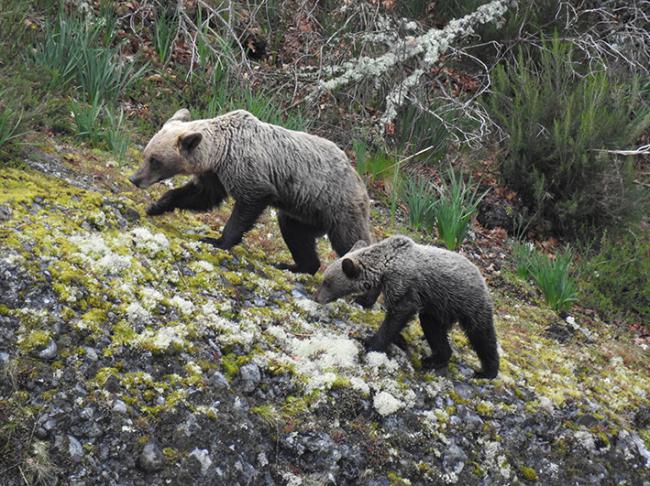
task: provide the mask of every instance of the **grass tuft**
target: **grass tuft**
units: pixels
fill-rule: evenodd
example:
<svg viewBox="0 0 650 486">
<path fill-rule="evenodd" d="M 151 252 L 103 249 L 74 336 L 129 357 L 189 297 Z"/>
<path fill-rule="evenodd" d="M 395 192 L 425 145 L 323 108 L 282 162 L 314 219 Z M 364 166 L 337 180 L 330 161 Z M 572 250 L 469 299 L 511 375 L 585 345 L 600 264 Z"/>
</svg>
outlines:
<svg viewBox="0 0 650 486">
<path fill-rule="evenodd" d="M 462 174 L 456 174 L 451 168 L 448 172 L 448 183 L 437 186 L 438 199 L 432 202 L 431 209 L 435 219 L 439 238 L 449 250 L 456 250 L 462 244 L 466 237 L 473 217 L 477 210 L 478 206 L 487 193 L 479 194 L 477 185 L 472 184 L 471 177 L 467 184 L 463 179 Z"/>
<path fill-rule="evenodd" d="M 577 299 L 577 288 L 574 280 L 569 273 L 573 256 L 572 251 L 568 249 L 552 258 L 538 251 L 531 245 L 516 243 L 513 249 L 518 275 L 523 278 L 532 278 L 542 293 L 546 302 L 555 310 L 559 312 L 566 312 Z"/>
</svg>

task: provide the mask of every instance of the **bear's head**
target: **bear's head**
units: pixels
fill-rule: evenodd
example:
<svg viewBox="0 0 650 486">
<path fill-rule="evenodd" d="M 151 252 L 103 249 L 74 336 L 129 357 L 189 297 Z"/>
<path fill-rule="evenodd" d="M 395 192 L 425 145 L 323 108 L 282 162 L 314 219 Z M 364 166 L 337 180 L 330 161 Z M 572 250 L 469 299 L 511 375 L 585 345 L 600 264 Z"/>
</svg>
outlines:
<svg viewBox="0 0 650 486">
<path fill-rule="evenodd" d="M 181 109 L 174 114 L 153 137 L 144 150 L 144 160 L 137 172 L 128 179 L 139 188 L 147 188 L 153 184 L 170 178 L 179 174 L 192 174 L 197 172 L 198 168 L 193 156 L 196 148 L 201 143 L 202 133 L 192 128 L 187 122 L 191 121 L 190 112 L 186 109 Z"/>
<path fill-rule="evenodd" d="M 326 304 L 347 295 L 364 293 L 372 288 L 372 284 L 368 276 L 367 272 L 360 263 L 359 255 L 357 251 L 368 245 L 363 241 L 358 241 L 346 255 L 330 264 L 325 271 L 322 283 L 314 296 L 314 300 L 322 304 Z"/>
</svg>

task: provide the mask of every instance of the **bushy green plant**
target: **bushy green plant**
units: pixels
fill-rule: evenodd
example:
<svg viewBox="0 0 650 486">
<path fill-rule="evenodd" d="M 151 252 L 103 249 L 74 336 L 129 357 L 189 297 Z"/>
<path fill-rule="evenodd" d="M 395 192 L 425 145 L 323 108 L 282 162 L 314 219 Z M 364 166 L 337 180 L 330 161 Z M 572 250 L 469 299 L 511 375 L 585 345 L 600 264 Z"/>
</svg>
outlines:
<svg viewBox="0 0 650 486">
<path fill-rule="evenodd" d="M 88 140 L 91 144 L 96 145 L 101 141 L 102 137 L 103 129 L 101 121 L 101 115 L 103 108 L 103 103 L 96 98 L 89 104 L 74 102 L 71 103 L 71 111 L 75 124 L 77 136 L 81 139 Z"/>
<path fill-rule="evenodd" d="M 371 180 L 390 179 L 393 174 L 396 163 L 393 157 L 383 151 L 379 151 L 375 153 L 368 153 L 368 152 L 364 144 L 364 148 L 362 151 L 358 145 L 355 150 L 357 151 L 356 168 L 358 173 L 363 176 L 369 176 Z M 359 144 L 364 142 L 355 142 Z"/>
<path fill-rule="evenodd" d="M 82 53 L 89 49 L 96 40 L 100 29 L 76 17 L 60 15 L 51 23 L 46 24 L 44 39 L 38 43 L 34 55 L 34 61 L 49 70 L 51 77 L 48 87 L 58 86 L 65 87 L 77 77 L 79 68 L 82 62 Z"/>
<path fill-rule="evenodd" d="M 159 60 L 163 64 L 167 62 L 172 51 L 172 45 L 177 33 L 177 25 L 175 16 L 164 12 L 160 12 L 155 20 L 153 28 L 153 33 L 154 47 Z"/>
<path fill-rule="evenodd" d="M 0 91 L 0 148 L 8 144 L 13 141 L 13 142 L 26 133 L 21 128 L 23 116 L 23 112 L 18 110 L 11 106 L 3 104 L 3 100 L 9 93 L 6 91 Z"/>
<path fill-rule="evenodd" d="M 408 217 L 410 226 L 416 230 L 429 229 L 433 226 L 434 218 L 432 209 L 435 200 L 433 190 L 430 182 L 421 177 L 407 177 L 401 191 L 402 198 L 408 209 Z"/>
<path fill-rule="evenodd" d="M 536 250 L 531 244 L 516 243 L 513 249 L 518 275 L 522 278 L 531 278 L 536 284 L 542 293 L 546 302 L 555 310 L 559 312 L 566 312 L 577 299 L 577 288 L 574 280 L 570 274 L 570 269 L 573 256 L 571 249 L 567 249 L 552 258 Z"/>
<path fill-rule="evenodd" d="M 619 82 L 605 71 L 581 73 L 570 45 L 554 37 L 537 51 L 520 51 L 515 61 L 496 67 L 493 73 L 493 92 L 486 103 L 492 115 L 507 133 L 507 155 L 502 162 L 501 171 L 505 182 L 518 193 L 533 214 L 550 222 L 554 230 L 568 236 L 578 236 L 586 230 L 600 229 L 613 225 L 619 225 L 644 211 L 645 201 L 634 183 L 631 165 L 603 150 L 628 148 L 650 124 L 650 111 L 642 99 L 638 81 Z"/>
<path fill-rule="evenodd" d="M 472 218 L 476 212 L 481 201 L 485 196 L 487 192 L 479 194 L 479 188 L 470 179 L 465 183 L 462 174 L 456 174 L 451 168 L 448 173 L 448 182 L 437 186 L 438 198 L 433 201 L 431 208 L 435 221 L 439 238 L 449 250 L 456 250 L 463 242 L 469 229 Z"/>
<path fill-rule="evenodd" d="M 84 49 L 81 53 L 82 60 L 77 73 L 79 85 L 86 94 L 88 101 L 92 103 L 96 99 L 100 100 L 113 101 L 131 84 L 135 82 L 146 70 L 148 66 L 142 66 L 136 69 L 132 63 L 128 63 L 118 60 L 117 51 L 106 47 Z"/>
<path fill-rule="evenodd" d="M 647 233 L 640 236 L 630 235 L 614 238 L 605 234 L 593 248 L 586 249 L 579 269 L 580 295 L 586 306 L 597 309 L 607 318 L 622 317 L 641 320 L 650 331 L 650 237 Z"/>
<path fill-rule="evenodd" d="M 449 133 L 441 118 L 431 114 L 437 109 L 433 103 L 426 112 L 417 107 L 410 105 L 403 109 L 398 119 L 394 140 L 400 153 L 407 153 L 412 155 L 422 152 L 417 158 L 421 162 L 428 164 L 439 162 L 447 152 L 449 137 Z"/>
<path fill-rule="evenodd" d="M 121 109 L 119 116 L 114 115 L 110 110 L 106 110 L 106 127 L 104 133 L 104 139 L 108 148 L 117 159 L 118 162 L 123 162 L 125 158 L 130 142 L 130 138 L 128 132 L 124 126 L 124 114 Z"/>
<path fill-rule="evenodd" d="M 119 60 L 119 47 L 115 48 L 109 45 L 114 33 L 111 26 L 107 26 L 105 21 L 93 23 L 76 17 L 60 14 L 52 24 L 45 25 L 45 39 L 37 45 L 34 57 L 35 62 L 49 70 L 51 74 L 50 87 L 64 87 L 73 82 L 84 92 L 88 102 L 92 104 L 95 100 L 112 101 L 145 72 L 146 65 L 136 69 L 132 63 Z"/>
</svg>

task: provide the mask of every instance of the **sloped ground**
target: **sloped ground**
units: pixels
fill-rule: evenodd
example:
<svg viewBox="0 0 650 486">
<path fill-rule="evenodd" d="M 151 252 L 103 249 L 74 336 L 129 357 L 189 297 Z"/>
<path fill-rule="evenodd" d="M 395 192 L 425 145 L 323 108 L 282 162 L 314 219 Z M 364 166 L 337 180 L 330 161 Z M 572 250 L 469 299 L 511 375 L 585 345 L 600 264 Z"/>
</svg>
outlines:
<svg viewBox="0 0 650 486">
<path fill-rule="evenodd" d="M 127 186 L 128 169 L 107 167 L 103 154 L 50 144 L 29 156 L 29 169 L 3 169 L 0 175 L 0 477 L 5 485 L 34 484 L 507 484 L 538 481 L 543 484 L 642 484 L 650 479 L 649 354 L 597 319 L 578 316 L 563 321 L 539 302 L 532 290 L 510 276 L 507 263 L 484 265 L 495 301 L 496 323 L 502 349 L 502 374 L 493 382 L 469 378 L 478 363 L 460 332 L 453 333 L 455 354 L 447 377 L 421 371 L 418 362 L 428 351 L 416 324 L 407 331 L 410 354 L 394 348 L 391 355 L 363 352 L 361 341 L 380 324 L 383 314 L 378 304 L 371 312 L 340 301 L 323 308 L 309 299 L 320 277 L 297 276 L 274 269 L 270 264 L 290 259 L 269 214 L 233 252 L 220 252 L 197 241 L 227 218 L 229 207 L 213 215 L 174 214 L 152 219 L 142 215 L 148 196 Z M 490 256 L 475 246 L 467 254 L 481 265 Z M 332 256 L 326 242 L 321 242 L 321 254 Z M 378 211 L 376 225 L 386 224 Z"/>
</svg>

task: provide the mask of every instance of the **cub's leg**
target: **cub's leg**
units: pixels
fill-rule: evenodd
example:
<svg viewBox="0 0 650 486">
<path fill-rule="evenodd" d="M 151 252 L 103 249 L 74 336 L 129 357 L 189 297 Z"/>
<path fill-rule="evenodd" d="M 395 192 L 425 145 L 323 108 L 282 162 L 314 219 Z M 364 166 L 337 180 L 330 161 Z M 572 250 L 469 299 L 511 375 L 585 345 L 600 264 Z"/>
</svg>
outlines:
<svg viewBox="0 0 650 486">
<path fill-rule="evenodd" d="M 204 243 L 209 243 L 218 248 L 227 250 L 240 243 L 245 233 L 251 229 L 259 217 L 267 206 L 268 203 L 259 201 L 251 202 L 236 201 L 229 219 L 226 224 L 221 237 L 217 239 L 208 237 L 201 239 Z"/>
<path fill-rule="evenodd" d="M 314 226 L 306 224 L 293 218 L 283 211 L 278 211 L 278 223 L 284 240 L 292 255 L 295 265 L 287 264 L 279 264 L 275 266 L 280 269 L 286 269 L 296 273 L 302 273 L 315 274 L 320 267 L 320 263 L 316 249 L 316 238 L 322 235 L 324 231 Z"/>
<path fill-rule="evenodd" d="M 447 367 L 452 354 L 452 350 L 449 343 L 448 333 L 452 325 L 450 325 L 433 313 L 420 313 L 419 316 L 421 326 L 426 339 L 431 349 L 432 355 L 422 360 L 423 367 L 427 369 L 439 369 Z"/>
<path fill-rule="evenodd" d="M 201 177 L 199 182 L 193 180 L 178 188 L 166 192 L 159 200 L 152 204 L 146 209 L 146 213 L 151 216 L 159 215 L 173 210 L 177 208 L 198 211 L 207 211 L 220 205 L 227 196 L 227 192 L 216 175 L 206 175 Z"/>
<path fill-rule="evenodd" d="M 333 226 L 328 232 L 328 237 L 333 248 L 339 257 L 347 254 L 357 241 L 362 240 L 369 244 L 373 242 L 368 228 L 367 218 L 360 215 L 359 216 L 343 223 Z M 365 308 L 371 308 L 377 300 L 381 292 L 380 288 L 368 289 L 366 293 L 356 298 L 354 301 Z"/>
<path fill-rule="evenodd" d="M 479 357 L 482 367 L 481 371 L 475 373 L 475 378 L 484 378 L 493 379 L 498 375 L 499 367 L 499 360 L 496 335 L 491 312 L 486 314 L 482 319 L 461 318 L 460 323 L 466 334 L 473 348 Z"/>
<path fill-rule="evenodd" d="M 388 309 L 382 325 L 375 335 L 367 342 L 366 351 L 374 351 L 385 352 L 391 343 L 399 341 L 398 337 L 400 333 L 417 312 L 417 305 L 410 299 L 404 298 L 398 304 Z"/>
</svg>

